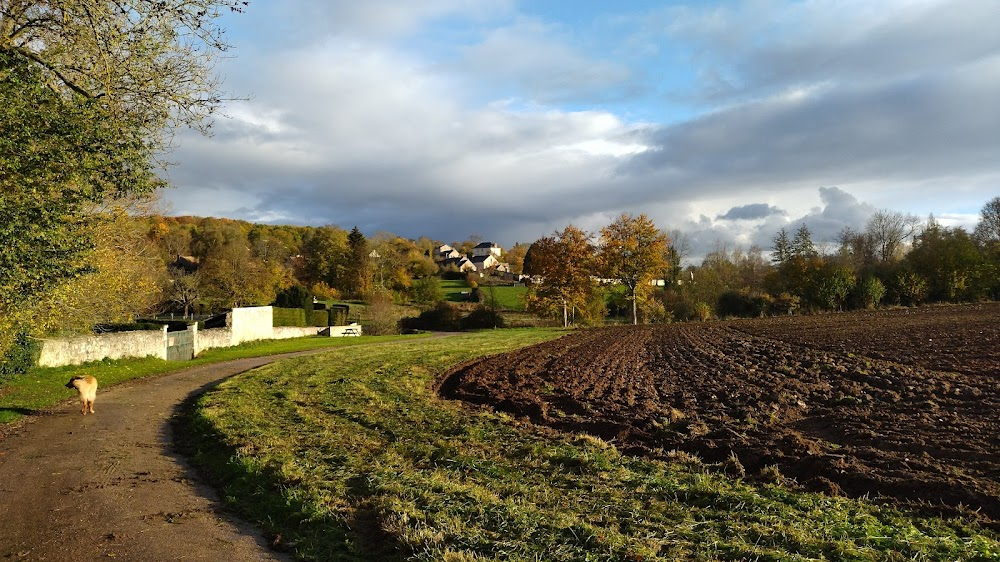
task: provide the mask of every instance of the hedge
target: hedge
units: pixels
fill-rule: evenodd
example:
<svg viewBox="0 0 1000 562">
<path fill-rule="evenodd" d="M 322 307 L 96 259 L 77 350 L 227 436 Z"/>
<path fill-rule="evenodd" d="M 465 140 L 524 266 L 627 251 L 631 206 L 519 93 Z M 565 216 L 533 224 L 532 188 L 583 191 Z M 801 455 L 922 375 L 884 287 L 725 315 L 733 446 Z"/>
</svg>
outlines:
<svg viewBox="0 0 1000 562">
<path fill-rule="evenodd" d="M 334 305 L 330 305 L 329 310 L 329 325 L 334 326 L 340 326 L 348 324 L 349 311 L 350 309 L 348 305 L 342 305 L 336 304 Z"/>
<path fill-rule="evenodd" d="M 330 313 L 326 310 L 312 310 L 312 326 L 321 327 L 326 327 L 330 325 Z"/>
<path fill-rule="evenodd" d="M 287 308 L 273 307 L 273 326 L 277 327 L 280 326 L 306 327 L 310 324 L 306 324 L 305 310 L 301 308 Z"/>
</svg>

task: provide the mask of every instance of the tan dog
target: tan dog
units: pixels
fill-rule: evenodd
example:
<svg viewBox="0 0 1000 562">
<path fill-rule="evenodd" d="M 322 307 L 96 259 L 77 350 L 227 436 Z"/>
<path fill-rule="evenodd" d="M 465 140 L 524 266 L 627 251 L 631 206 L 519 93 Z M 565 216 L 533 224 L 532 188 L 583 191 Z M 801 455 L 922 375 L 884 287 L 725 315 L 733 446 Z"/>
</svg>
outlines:
<svg viewBox="0 0 1000 562">
<path fill-rule="evenodd" d="M 88 376 L 73 376 L 65 386 L 68 388 L 75 388 L 78 390 L 82 406 L 82 414 L 85 415 L 88 413 L 94 414 L 94 410 L 93 406 L 98 385 L 96 377 Z"/>
</svg>

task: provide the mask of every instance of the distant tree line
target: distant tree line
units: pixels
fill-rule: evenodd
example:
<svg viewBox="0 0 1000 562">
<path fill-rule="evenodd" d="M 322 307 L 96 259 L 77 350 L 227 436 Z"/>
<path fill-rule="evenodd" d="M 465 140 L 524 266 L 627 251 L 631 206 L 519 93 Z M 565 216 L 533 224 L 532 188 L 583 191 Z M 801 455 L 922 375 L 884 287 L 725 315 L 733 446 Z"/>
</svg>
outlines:
<svg viewBox="0 0 1000 562">
<path fill-rule="evenodd" d="M 982 208 L 979 223 L 971 233 L 960 227 L 944 227 L 932 217 L 922 220 L 914 216 L 887 210 L 875 212 L 862 230 L 844 229 L 833 244 L 823 250 L 814 242 L 807 226 L 799 225 L 793 235 L 782 228 L 773 238 L 770 259 L 766 259 L 758 246 L 746 251 L 721 247 L 706 256 L 701 266 L 689 266 L 665 295 L 668 307 L 678 317 L 692 317 L 691 306 L 698 303 L 709 304 L 717 316 L 750 316 L 876 308 L 883 305 L 910 306 L 940 302 L 969 302 L 1000 299 L 1000 200 L 998 196 Z"/>
<path fill-rule="evenodd" d="M 1000 299 L 1000 196 L 985 204 L 974 232 L 943 226 L 932 217 L 926 219 L 882 209 L 874 213 L 861 231 L 846 227 L 832 244 L 816 244 L 808 227 L 802 223 L 792 232 L 782 229 L 774 235 L 768 255 L 759 245 L 746 250 L 719 245 L 697 265 L 682 265 L 690 250 L 686 236 L 679 231 L 662 232 L 644 215 L 623 215 L 596 235 L 587 233 L 572 225 L 530 245 L 523 268 L 535 280 L 527 298 L 529 311 L 559 319 L 565 324 L 601 324 L 609 314 L 632 323 L 706 320 L 712 317 L 751 317 L 874 308 L 887 305 L 912 306 L 936 302 L 968 302 Z"/>
</svg>

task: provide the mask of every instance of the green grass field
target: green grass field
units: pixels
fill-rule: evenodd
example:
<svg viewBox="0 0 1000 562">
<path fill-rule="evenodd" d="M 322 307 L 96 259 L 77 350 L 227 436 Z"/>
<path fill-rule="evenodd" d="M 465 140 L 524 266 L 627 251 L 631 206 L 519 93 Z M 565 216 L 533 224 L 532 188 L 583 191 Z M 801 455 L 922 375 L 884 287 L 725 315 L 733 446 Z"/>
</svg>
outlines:
<svg viewBox="0 0 1000 562">
<path fill-rule="evenodd" d="M 525 286 L 498 286 L 494 287 L 480 286 L 480 290 L 486 295 L 493 294 L 500 309 L 514 311 L 522 311 L 526 308 L 523 298 L 527 291 Z M 465 302 L 467 294 L 472 290 L 464 280 L 442 280 L 441 285 L 446 301 L 453 302 Z"/>
<path fill-rule="evenodd" d="M 225 501 L 266 530 L 277 544 L 304 560 L 418 560 L 475 561 L 496 560 L 593 561 L 662 560 L 875 561 L 1000 559 L 999 535 L 967 522 L 922 517 L 860 501 L 794 492 L 779 486 L 755 486 L 712 472 L 694 459 L 678 454 L 671 463 L 621 456 L 614 445 L 585 435 L 564 434 L 536 427 L 506 415 L 435 398 L 431 384 L 451 366 L 471 358 L 515 348 L 560 335 L 554 330 L 507 330 L 344 350 L 284 361 L 229 379 L 188 406 L 177 434 L 189 436 L 184 448 L 191 459 L 220 484 Z"/>
<path fill-rule="evenodd" d="M 75 391 L 63 387 L 72 376 L 86 374 L 94 376 L 99 380 L 102 389 L 129 380 L 157 375 L 203 364 L 250 357 L 257 357 L 319 348 L 351 346 L 414 337 L 410 336 L 387 336 L 375 337 L 363 336 L 346 338 L 313 337 L 252 342 L 233 347 L 207 350 L 191 361 L 167 361 L 153 358 L 137 359 L 105 360 L 82 365 L 53 368 L 33 368 L 28 373 L 0 382 L 0 424 L 11 424 L 25 416 L 53 406 L 63 401 L 75 398 Z"/>
</svg>

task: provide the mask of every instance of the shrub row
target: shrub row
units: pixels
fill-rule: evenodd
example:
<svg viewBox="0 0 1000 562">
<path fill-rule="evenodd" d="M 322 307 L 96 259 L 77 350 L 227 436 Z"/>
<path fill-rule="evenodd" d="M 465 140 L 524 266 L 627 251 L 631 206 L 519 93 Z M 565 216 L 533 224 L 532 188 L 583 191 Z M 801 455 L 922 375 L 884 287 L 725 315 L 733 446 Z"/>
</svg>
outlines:
<svg viewBox="0 0 1000 562">
<path fill-rule="evenodd" d="M 399 323 L 400 331 L 404 332 L 421 331 L 459 331 L 505 327 L 505 322 L 501 314 L 483 307 L 479 307 L 467 315 L 463 315 L 460 309 L 444 301 L 440 301 L 432 308 L 415 317 L 401 319 Z"/>
<path fill-rule="evenodd" d="M 312 326 L 321 327 L 325 327 L 330 325 L 330 318 L 329 311 L 325 310 L 312 310 L 311 324 Z"/>
<path fill-rule="evenodd" d="M 305 310 L 301 308 L 289 308 L 273 307 L 273 326 L 277 327 L 281 326 L 300 327 L 305 327 L 312 324 L 306 324 Z"/>
</svg>

